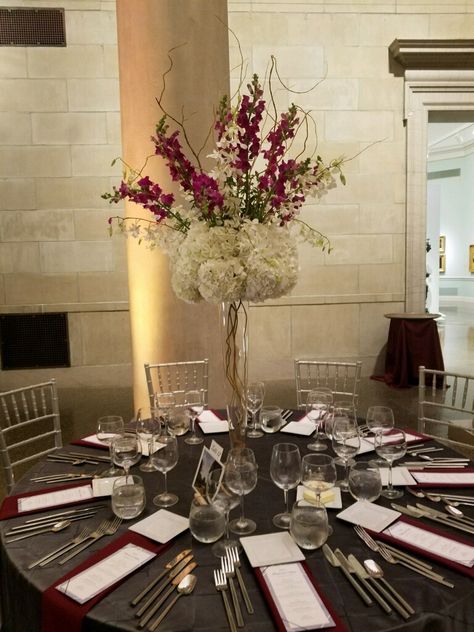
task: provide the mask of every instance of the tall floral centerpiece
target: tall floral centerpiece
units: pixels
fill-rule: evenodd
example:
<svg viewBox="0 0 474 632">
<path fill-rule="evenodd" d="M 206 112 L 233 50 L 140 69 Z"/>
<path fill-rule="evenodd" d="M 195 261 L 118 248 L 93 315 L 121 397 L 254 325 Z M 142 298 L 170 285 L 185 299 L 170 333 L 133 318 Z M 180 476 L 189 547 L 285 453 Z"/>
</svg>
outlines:
<svg viewBox="0 0 474 632">
<path fill-rule="evenodd" d="M 244 440 L 246 417 L 245 401 L 247 329 L 247 302 L 261 302 L 287 295 L 296 285 L 298 270 L 298 241 L 308 241 L 324 250 L 330 246 L 327 238 L 300 219 L 299 212 L 307 196 L 319 198 L 336 184 L 336 175 L 344 182 L 341 166 L 344 158 L 335 159 L 326 164 L 318 155 L 304 156 L 295 150 L 295 139 L 301 133 L 305 152 L 308 144 L 310 116 L 293 103 L 284 113 L 277 113 L 270 86 L 270 99 L 267 104 L 259 77 L 254 75 L 245 94 L 239 94 L 234 106 L 226 95 L 220 100 L 214 123 L 215 147 L 210 157 L 214 162 L 213 170 L 203 170 L 199 155 L 187 141 L 186 130 L 180 122 L 165 113 L 159 122 L 152 140 L 156 155 L 164 159 L 172 179 L 178 183 L 181 194 L 179 201 L 141 171 L 127 167 L 121 185 L 102 196 L 112 202 L 128 199 L 150 211 L 150 219 L 113 217 L 109 221 L 127 235 L 139 239 L 150 248 L 158 247 L 168 254 L 172 286 L 177 296 L 187 302 L 205 301 L 221 305 L 224 328 L 224 360 L 226 379 L 230 388 L 229 412 L 234 441 Z"/>
</svg>

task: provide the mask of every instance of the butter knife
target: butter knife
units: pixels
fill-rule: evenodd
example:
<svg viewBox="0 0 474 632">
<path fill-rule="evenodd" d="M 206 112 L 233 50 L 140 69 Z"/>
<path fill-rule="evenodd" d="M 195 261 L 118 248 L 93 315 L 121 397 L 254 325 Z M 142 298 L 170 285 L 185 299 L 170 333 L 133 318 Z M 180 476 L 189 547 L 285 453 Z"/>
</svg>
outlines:
<svg viewBox="0 0 474 632">
<path fill-rule="evenodd" d="M 163 571 L 146 586 L 134 599 L 130 602 L 132 606 L 136 606 L 145 596 L 166 574 L 191 553 L 191 549 L 186 549 L 181 552 L 174 558 L 166 563 Z"/>
<path fill-rule="evenodd" d="M 338 567 L 343 573 L 352 586 L 356 591 L 367 606 L 374 604 L 371 598 L 352 576 L 350 572 L 345 565 L 345 559 L 344 561 L 344 565 L 341 561 L 327 544 L 324 544 L 322 548 L 324 556 L 333 567 Z"/>
</svg>

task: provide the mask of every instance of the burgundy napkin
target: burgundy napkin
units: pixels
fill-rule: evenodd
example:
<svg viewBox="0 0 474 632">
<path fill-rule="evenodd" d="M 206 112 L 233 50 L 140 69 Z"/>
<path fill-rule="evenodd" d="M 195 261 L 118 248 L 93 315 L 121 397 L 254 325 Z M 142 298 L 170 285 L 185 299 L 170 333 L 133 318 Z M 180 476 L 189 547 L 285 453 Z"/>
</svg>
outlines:
<svg viewBox="0 0 474 632">
<path fill-rule="evenodd" d="M 89 498 L 79 501 L 74 501 L 65 503 L 36 509 L 28 511 L 18 512 L 18 499 L 39 495 L 48 492 L 59 491 L 82 486 L 91 485 L 91 481 L 86 481 L 80 483 L 76 482 L 70 483 L 60 486 L 46 488 L 32 492 L 27 492 L 20 494 L 6 497 L 3 502 L 0 509 L 0 520 L 3 520 L 19 516 L 22 516 L 62 507 L 72 505 L 77 505 L 87 503 L 96 500 L 100 500 L 100 498 Z"/>
<path fill-rule="evenodd" d="M 70 632 L 81 632 L 82 621 L 90 609 L 130 576 L 128 575 L 83 604 L 78 603 L 55 588 L 55 587 L 105 558 L 126 545 L 131 543 L 158 554 L 162 553 L 171 545 L 171 541 L 165 544 L 160 544 L 150 540 L 128 529 L 125 534 L 115 540 L 59 579 L 46 589 L 42 596 L 42 609 L 41 632 L 58 632 L 58 630 Z"/>
<path fill-rule="evenodd" d="M 438 482 L 434 483 L 422 482 L 418 482 L 415 484 L 410 485 L 410 487 L 416 487 L 423 488 L 427 487 L 434 488 L 470 488 L 474 487 L 474 483 L 448 483 Z M 474 473 L 474 468 L 464 468 L 444 468 L 440 469 L 430 468 L 424 472 L 433 473 L 457 473 L 461 474 L 465 472 L 470 473 Z M 408 470 L 410 467 L 408 464 Z"/>
<path fill-rule="evenodd" d="M 468 567 L 424 549 L 421 549 L 414 545 L 405 542 L 382 532 L 378 533 L 368 530 L 374 539 L 378 539 L 400 547 L 405 548 L 413 552 L 431 559 L 437 562 L 472 578 L 474 578 L 474 567 Z M 406 516 L 401 516 L 398 520 L 412 525 L 438 535 L 469 546 L 473 546 L 473 542 L 463 538 L 430 526 L 428 526 Z"/>
<path fill-rule="evenodd" d="M 84 439 L 79 439 L 71 442 L 72 445 L 76 445 L 86 447 L 91 447 L 97 449 L 105 450 L 109 450 L 109 446 L 107 445 L 102 445 L 92 442 L 87 441 Z"/>
<path fill-rule="evenodd" d="M 307 575 L 332 618 L 335 624 L 335 626 L 326 629 L 336 632 L 347 632 L 347 629 L 336 614 L 331 604 L 319 587 L 311 571 L 305 562 L 299 562 Z M 277 607 L 260 568 L 257 567 L 252 570 L 254 570 L 257 580 L 264 594 L 267 603 L 271 611 L 274 620 L 278 628 L 279 632 L 286 632 L 286 628 L 281 618 Z"/>
</svg>

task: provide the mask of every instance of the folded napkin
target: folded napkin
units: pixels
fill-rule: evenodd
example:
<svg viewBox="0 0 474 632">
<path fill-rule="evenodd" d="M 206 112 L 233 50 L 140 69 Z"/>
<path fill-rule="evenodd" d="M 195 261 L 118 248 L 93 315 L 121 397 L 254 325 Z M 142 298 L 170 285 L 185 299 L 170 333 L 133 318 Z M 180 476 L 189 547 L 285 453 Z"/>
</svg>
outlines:
<svg viewBox="0 0 474 632">
<path fill-rule="evenodd" d="M 80 604 L 56 589 L 55 587 L 95 564 L 128 544 L 134 544 L 156 554 L 161 554 L 169 547 L 170 543 L 162 545 L 152 541 L 134 532 L 127 530 L 127 532 L 93 555 L 81 564 L 53 583 L 42 595 L 41 612 L 42 610 L 41 632 L 56 632 L 64 630 L 68 632 L 81 632 L 82 621 L 91 608 L 99 602 L 125 580 L 128 576 L 123 578 L 83 604 Z"/>
<path fill-rule="evenodd" d="M 277 605 L 274 594 L 265 580 L 265 569 L 254 568 L 255 575 L 267 603 L 269 607 L 274 621 L 279 632 L 287 632 L 290 627 L 286 625 L 282 618 L 280 610 Z M 328 629 L 335 632 L 347 632 L 347 628 L 338 617 L 330 602 L 319 587 L 313 575 L 306 562 L 300 562 L 301 566 L 318 595 L 320 600 L 332 619 L 332 623 L 329 624 L 327 628 L 317 628 L 320 629 Z"/>
<path fill-rule="evenodd" d="M 81 446 L 91 447 L 104 450 L 109 450 L 109 446 L 103 442 L 99 440 L 95 434 L 76 440 L 72 441 L 71 444 Z"/>
<path fill-rule="evenodd" d="M 280 432 L 292 434 L 305 436 L 309 436 L 314 433 L 316 427 L 314 421 L 304 414 L 300 414 L 299 418 L 294 419 L 281 428 Z M 291 416 L 298 415 L 298 413 L 295 413 Z"/>
<path fill-rule="evenodd" d="M 215 433 L 228 432 L 229 428 L 228 421 L 222 418 L 219 414 L 214 411 L 210 410 L 204 410 L 199 416 L 197 421 L 202 432 L 206 434 L 211 434 Z"/>
<path fill-rule="evenodd" d="M 404 548 L 417 554 L 431 559 L 435 561 L 474 579 L 474 566 L 467 566 L 435 552 L 432 547 L 425 549 L 413 544 L 393 536 L 389 533 L 391 528 L 399 523 L 405 523 L 426 532 L 427 537 L 432 534 L 445 538 L 455 543 L 459 543 L 472 549 L 474 560 L 474 548 L 472 543 L 466 539 L 427 525 L 421 523 L 415 519 L 412 519 L 406 516 L 401 516 L 398 521 L 380 533 L 371 532 L 370 529 L 367 529 L 375 539 L 381 540 L 402 548 Z"/>
<path fill-rule="evenodd" d="M 0 509 L 0 520 L 3 520 L 19 516 L 22 516 L 47 510 L 53 507 L 56 508 L 71 505 L 81 504 L 101 499 L 92 497 L 92 491 L 90 480 L 80 483 L 75 482 L 55 487 L 50 487 L 32 492 L 26 492 L 21 494 L 6 497 L 3 502 Z M 50 504 L 26 511 L 19 511 L 19 500 L 37 496 L 44 494 L 51 494 L 54 492 L 61 492 L 70 489 L 86 487 L 91 488 L 91 495 L 81 500 L 74 500 Z"/>
</svg>

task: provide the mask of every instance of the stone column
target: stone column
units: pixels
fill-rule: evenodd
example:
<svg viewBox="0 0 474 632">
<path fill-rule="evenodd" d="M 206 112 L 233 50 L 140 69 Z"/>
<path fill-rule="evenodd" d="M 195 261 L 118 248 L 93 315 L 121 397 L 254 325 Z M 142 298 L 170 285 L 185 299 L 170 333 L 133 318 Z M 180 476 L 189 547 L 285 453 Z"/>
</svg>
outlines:
<svg viewBox="0 0 474 632">
<path fill-rule="evenodd" d="M 163 89 L 163 76 L 169 68 L 169 54 L 173 61 L 173 68 L 166 76 L 166 85 L 162 101 L 166 112 L 179 119 L 184 115 L 186 130 L 195 149 L 207 144 L 201 152 L 203 166 L 213 135 L 206 141 L 212 123 L 214 109 L 223 93 L 229 93 L 229 70 L 227 16 L 227 0 L 117 0 L 117 18 L 123 160 L 132 167 L 141 167 L 154 148 L 150 138 L 162 113 L 156 101 Z M 143 364 L 148 363 L 210 358 L 210 404 L 219 405 L 219 396 L 222 391 L 222 357 L 217 306 L 204 303 L 189 305 L 176 298 L 171 288 L 167 257 L 159 252 L 149 250 L 132 238 L 127 240 L 127 248 L 133 363 L 134 407 L 147 406 L 148 400 Z M 160 157 L 150 159 L 144 172 L 160 184 L 165 191 L 177 192 Z M 127 216 L 151 217 L 148 213 L 134 204 L 126 204 Z"/>
</svg>

